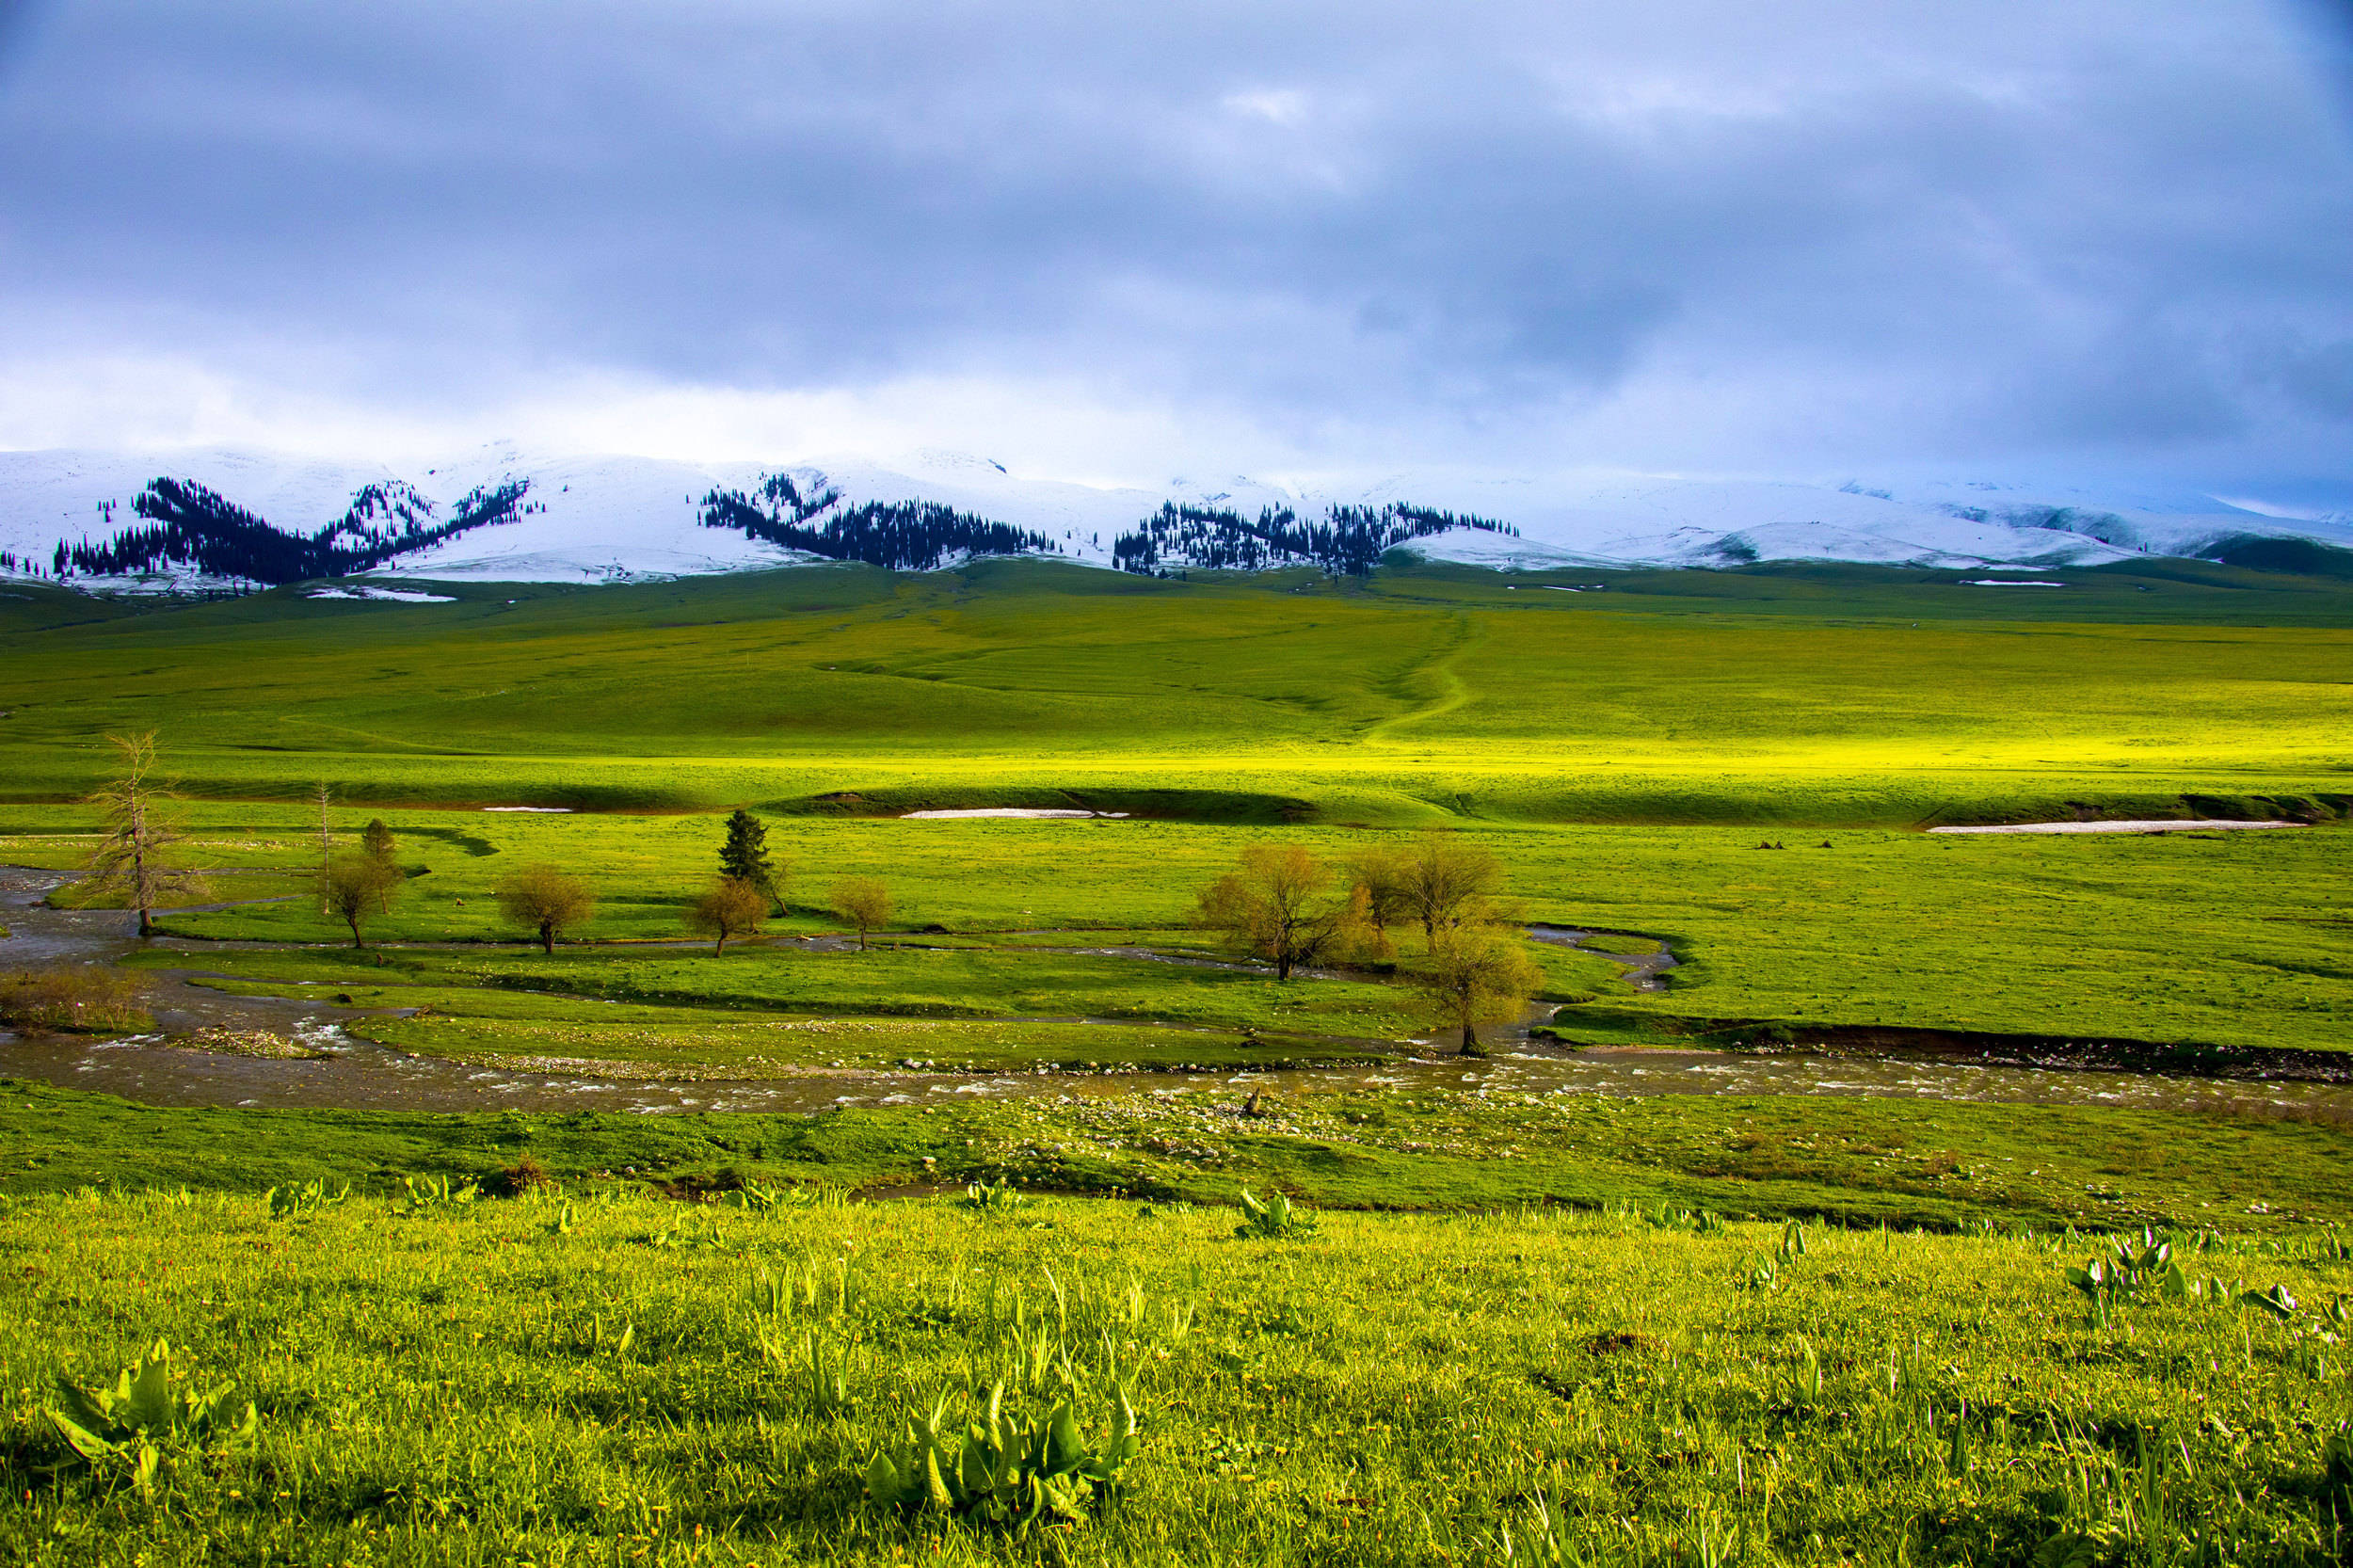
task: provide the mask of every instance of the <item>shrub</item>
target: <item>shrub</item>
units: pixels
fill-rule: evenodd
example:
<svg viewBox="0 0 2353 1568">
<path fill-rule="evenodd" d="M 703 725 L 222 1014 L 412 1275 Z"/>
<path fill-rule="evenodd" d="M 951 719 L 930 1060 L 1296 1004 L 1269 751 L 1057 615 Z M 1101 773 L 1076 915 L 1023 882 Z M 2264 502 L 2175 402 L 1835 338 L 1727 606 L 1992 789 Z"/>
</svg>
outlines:
<svg viewBox="0 0 2353 1568">
<path fill-rule="evenodd" d="M 1030 1200 L 1028 1195 L 1009 1184 L 990 1185 L 980 1183 L 967 1185 L 964 1195 L 956 1201 L 960 1207 L 986 1213 L 1003 1213 L 1024 1207 Z"/>
<path fill-rule="evenodd" d="M 486 1195 L 514 1197 L 554 1185 L 552 1176 L 534 1156 L 524 1155 L 513 1165 L 503 1169 L 480 1184 Z"/>
<path fill-rule="evenodd" d="M 134 991 L 127 978 L 112 970 L 91 968 L 17 972 L 0 978 L 0 1026 L 20 1030 L 109 1032 L 143 1029 L 152 1020 L 133 1005 Z"/>
</svg>

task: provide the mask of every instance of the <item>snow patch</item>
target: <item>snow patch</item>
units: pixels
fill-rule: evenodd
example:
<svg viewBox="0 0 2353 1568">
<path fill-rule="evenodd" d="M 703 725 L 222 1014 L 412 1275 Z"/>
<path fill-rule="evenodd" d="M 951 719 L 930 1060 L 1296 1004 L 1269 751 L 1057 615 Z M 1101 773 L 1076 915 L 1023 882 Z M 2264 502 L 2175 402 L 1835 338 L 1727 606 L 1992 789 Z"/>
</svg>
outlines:
<svg viewBox="0 0 2353 1568">
<path fill-rule="evenodd" d="M 1128 812 L 1098 812 L 1083 809 L 1063 808 L 983 808 L 928 809 L 904 813 L 901 820 L 1036 819 L 1115 819 L 1128 817 Z"/>
<path fill-rule="evenodd" d="M 449 603 L 457 601 L 455 597 L 421 591 L 363 586 L 357 589 L 330 587 L 312 590 L 303 597 L 315 600 L 363 600 L 409 603 Z"/>
<path fill-rule="evenodd" d="M 1928 828 L 1929 834 L 1958 835 L 2156 833 L 2196 831 L 2289 828 L 2304 824 L 2278 821 L 2199 820 L 2134 820 L 2054 823 L 1995 825 L 1951 825 Z"/>
</svg>

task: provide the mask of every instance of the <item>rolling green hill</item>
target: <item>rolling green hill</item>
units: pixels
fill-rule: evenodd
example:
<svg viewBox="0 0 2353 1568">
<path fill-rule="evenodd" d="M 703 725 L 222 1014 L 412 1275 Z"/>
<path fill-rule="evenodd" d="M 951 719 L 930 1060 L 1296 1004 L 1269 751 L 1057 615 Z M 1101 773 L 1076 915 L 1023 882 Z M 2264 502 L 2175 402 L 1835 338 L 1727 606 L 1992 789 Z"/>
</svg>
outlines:
<svg viewBox="0 0 2353 1568">
<path fill-rule="evenodd" d="M 925 805 L 1069 803 L 1202 820 L 1407 823 L 1456 816 L 1534 821 L 1882 823 L 2037 817 L 2083 802 L 2180 815 L 2183 794 L 2220 797 L 2261 814 L 2280 810 L 2248 796 L 2330 796 L 2353 785 L 2353 590 L 2336 581 L 2153 560 L 2139 569 L 2070 573 L 2066 589 L 1975 588 L 1955 573 L 1827 567 L 1718 572 L 1501 574 L 1449 567 L 1387 571 L 1358 587 L 1303 574 L 1178 583 L 1025 562 L 911 577 L 845 567 L 589 590 L 457 585 L 451 604 L 310 601 L 294 589 L 209 603 L 138 608 L 31 589 L 0 603 L 0 792 L 16 800 L 65 799 L 89 787 L 103 731 L 153 727 L 197 793 L 286 798 L 324 776 L 355 800 L 688 810 L 746 800 L 780 811 L 881 812 Z"/>
</svg>

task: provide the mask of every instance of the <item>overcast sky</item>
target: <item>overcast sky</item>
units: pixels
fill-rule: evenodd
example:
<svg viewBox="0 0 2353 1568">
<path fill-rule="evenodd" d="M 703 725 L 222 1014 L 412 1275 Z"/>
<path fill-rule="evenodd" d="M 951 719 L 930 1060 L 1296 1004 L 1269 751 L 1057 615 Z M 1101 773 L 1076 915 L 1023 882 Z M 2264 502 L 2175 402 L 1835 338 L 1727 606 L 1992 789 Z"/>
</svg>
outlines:
<svg viewBox="0 0 2353 1568">
<path fill-rule="evenodd" d="M 73 3 L 0 8 L 0 446 L 222 442 L 389 456 L 511 436 L 536 446 L 736 458 L 960 447 L 1039 474 L 1152 483 L 1193 468 L 1301 474 L 1450 466 L 1809 473 L 1980 465 L 2294 484 L 2353 478 L 2353 54 L 2344 8 L 2276 0 L 1785 0 L 1781 4 L 1048 3 L 876 0 Z"/>
</svg>

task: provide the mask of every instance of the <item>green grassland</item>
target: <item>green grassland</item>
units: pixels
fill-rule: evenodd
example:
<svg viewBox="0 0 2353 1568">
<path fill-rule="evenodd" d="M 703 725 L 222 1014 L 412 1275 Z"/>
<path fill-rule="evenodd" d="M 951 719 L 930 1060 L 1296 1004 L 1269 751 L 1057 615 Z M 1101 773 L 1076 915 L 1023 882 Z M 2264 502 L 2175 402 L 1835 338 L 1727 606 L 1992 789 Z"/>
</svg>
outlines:
<svg viewBox="0 0 2353 1568">
<path fill-rule="evenodd" d="M 88 855 L 105 731 L 157 727 L 209 893 L 132 963 L 235 993 L 348 1000 L 355 1033 L 487 1066 L 696 1080 L 902 1067 L 1107 1069 L 1032 1096 L 864 1106 L 801 1117 L 168 1109 L 0 1080 L 0 1560 L 34 1563 L 1612 1562 L 2299 1563 L 2346 1560 L 2353 1477 L 2325 1448 L 2346 1421 L 2353 1169 L 2342 1127 L 2216 1096 L 2202 1113 L 1820 1096 L 1634 1097 L 1406 1086 L 1372 1068 L 1246 1100 L 1232 1068 L 1382 1059 L 1431 1022 L 1383 965 L 1275 984 L 1189 925 L 1196 890 L 1253 842 L 1298 841 L 1332 864 L 1435 824 L 1494 852 L 1524 919 L 1601 932 L 1591 952 L 1531 943 L 1565 1048 L 1918 1032 L 2146 1046 L 2344 1049 L 2353 997 L 2353 586 L 2152 560 L 2022 595 L 1896 568 L 1506 574 L 1446 568 L 1169 583 L 1003 562 L 912 579 L 849 568 L 584 591 L 467 584 L 435 606 L 311 601 L 291 591 L 177 607 L 79 600 L 37 587 L 0 601 L 0 864 L 72 869 Z M 1092 1440 L 1125 1386 L 1145 1423 L 1122 1495 L 1076 1520 L 1014 1530 L 880 1512 L 857 1479 L 914 1412 L 1004 1380 L 1018 1420 L 1070 1396 Z M 55 1378 L 103 1384 L 162 1335 L 192 1388 L 233 1378 L 260 1421 L 250 1444 L 166 1445 L 149 1489 L 124 1464 L 75 1465 L 45 1414 Z M 768 936 L 715 955 L 681 932 L 735 804 L 760 809 L 791 878 Z M 408 878 L 359 952 L 312 897 L 321 779 L 341 845 L 384 816 Z M 1921 825 L 2098 814 L 2291 816 L 2313 826 L 2215 836 L 1945 838 Z M 536 860 L 585 876 L 600 902 L 579 939 L 542 954 L 500 917 L 496 884 Z M 2089 1301 L 2064 1271 L 2145 1225 L 2172 1237 L 2187 1289 Z M 884 880 L 897 911 L 873 952 L 848 951 L 826 890 L 850 874 Z M 1312 1204 L 1317 1234 L 1278 1242 L 1233 1236 L 1241 1188 Z M 403 1176 L 508 1183 L 540 1171 L 561 1185 L 519 1201 L 406 1203 Z M 1084 805 L 1126 821 L 906 821 L 908 808 Z M 275 1218 L 264 1190 L 317 1181 L 352 1198 Z M 954 1198 L 972 1180 L 1062 1195 L 973 1210 Z M 1634 992 L 1610 960 L 1673 955 L 1662 990 Z"/>
<path fill-rule="evenodd" d="M 0 604 L 0 691 L 14 799 L 71 795 L 98 776 L 100 731 L 154 726 L 199 792 L 286 797 L 322 775 L 370 803 L 533 803 L 664 810 L 755 801 L 776 809 L 853 813 L 952 804 L 1088 804 L 1193 820 L 1410 823 L 1465 815 L 1497 820 L 1886 824 L 2064 811 L 2070 799 L 2180 813 L 2182 798 L 2345 795 L 2353 596 L 2345 584 L 2152 562 L 2138 576 L 2082 572 L 2083 586 L 2024 597 L 1960 586 L 1955 575 L 1862 568 L 1622 574 L 1607 593 L 1551 593 L 1545 575 L 1401 570 L 1356 589 L 1299 578 L 1167 583 L 1037 564 L 986 563 L 914 578 L 844 568 L 587 591 L 458 585 L 456 604 L 408 606 L 302 600 L 294 590 L 168 610 L 91 606 L 77 625 L 47 601 Z"/>
<path fill-rule="evenodd" d="M 16 1083 L 0 1090 L 0 1168 L 14 1192 L 191 1188 L 248 1192 L 315 1179 L 395 1194 L 405 1172 L 487 1179 L 528 1156 L 565 1180 L 705 1184 L 717 1176 L 884 1196 L 980 1179 L 1070 1192 L 1230 1203 L 1239 1186 L 1286 1191 L 1326 1208 L 1461 1210 L 1512 1204 L 1670 1206 L 1769 1218 L 1821 1216 L 1848 1224 L 2205 1227 L 2266 1232 L 2303 1222 L 2353 1223 L 2353 1174 L 2341 1128 L 2252 1110 L 2226 1114 L 1832 1096 L 1636 1097 L 1365 1087 L 1283 1095 L 1248 1115 L 1241 1087 L 1110 1079 L 1085 1096 L 839 1109 L 820 1114 L 450 1113 L 145 1108 L 103 1096 Z"/>
<path fill-rule="evenodd" d="M 2165 1045 L 2344 1048 L 2353 1010 L 2353 835 L 2339 825 L 2217 836 L 1948 837 L 1875 830 L 1783 831 L 1763 850 L 1756 829 L 1469 823 L 1461 831 L 1496 851 L 1529 918 L 1666 940 L 1681 960 L 1663 993 L 1629 994 L 1598 957 L 1539 949 L 1556 998 L 1588 998 L 1558 1020 L 1570 1038 L 1623 1040 L 1626 1018 L 1656 1035 L 1759 1022 L 1800 1028 L 1888 1027 Z M 817 1011 L 1128 1016 L 1349 1034 L 1418 1029 L 1395 994 L 1372 982 L 1302 981 L 1280 1000 L 1269 983 L 1226 972 L 1073 954 L 1016 960 L 1021 947 L 1108 945 L 1140 937 L 1156 950 L 1200 952 L 1206 934 L 1178 932 L 1198 888 L 1253 840 L 1300 840 L 1336 863 L 1388 836 L 1385 830 L 1148 822 L 982 822 L 784 818 L 772 824 L 769 842 L 794 870 L 785 936 L 840 930 L 819 904 L 837 875 L 875 875 L 894 890 L 900 928 L 947 927 L 906 942 L 988 948 L 988 960 L 907 948 L 874 959 L 742 950 L 718 958 L 602 948 L 594 958 L 476 953 L 463 983 L 520 978 L 579 994 Z M 370 938 L 396 942 L 511 942 L 491 892 L 509 867 L 550 858 L 590 877 L 603 896 L 592 941 L 679 940 L 680 909 L 715 863 L 719 820 L 705 814 L 540 816 L 385 808 L 414 876 Z M 315 859 L 315 811 L 252 803 L 192 806 L 190 856 L 292 870 Z M 314 943 L 348 938 L 305 899 L 169 919 L 181 935 Z M 85 807 L 0 806 L 0 861 L 64 866 L 80 855 Z M 267 876 L 222 878 L 215 897 L 277 893 Z M 333 814 L 345 842 L 371 811 L 342 807 Z M 608 968 L 641 977 L 613 990 L 596 977 Z"/>
<path fill-rule="evenodd" d="M 369 1197 L 280 1220 L 253 1197 L 47 1196 L 0 1212 L 0 1307 L 18 1329 L 0 1342 L 0 1553 L 23 1564 L 275 1561 L 341 1563 L 1250 1562 L 1255 1563 L 2111 1561 L 2336 1562 L 2345 1542 L 2323 1445 L 2349 1415 L 2343 1342 L 2311 1304 L 2285 1320 L 2234 1299 L 2279 1286 L 2302 1304 L 2341 1300 L 2353 1272 L 2310 1241 L 2224 1239 L 2180 1256 L 2208 1298 L 2121 1300 L 2100 1316 L 2062 1278 L 2101 1242 L 1806 1230 L 1658 1228 L 1634 1214 L 1544 1211 L 1452 1218 L 1331 1214 L 1304 1240 L 1236 1240 L 1229 1211 L 1044 1201 L 993 1215 L 934 1201 L 737 1212 L 586 1192 L 408 1211 Z M 861 1474 L 936 1398 L 975 1414 L 996 1384 L 1016 1421 L 1070 1401 L 1084 1443 L 1102 1445 L 1120 1392 L 1141 1415 L 1142 1444 L 1116 1494 L 1069 1520 L 1016 1528 L 888 1511 L 865 1498 Z M 163 1441 L 145 1492 L 123 1462 L 76 1466 L 45 1415 L 55 1380 L 101 1385 L 162 1336 L 191 1389 L 227 1378 L 257 1415 L 249 1440 Z"/>
</svg>

